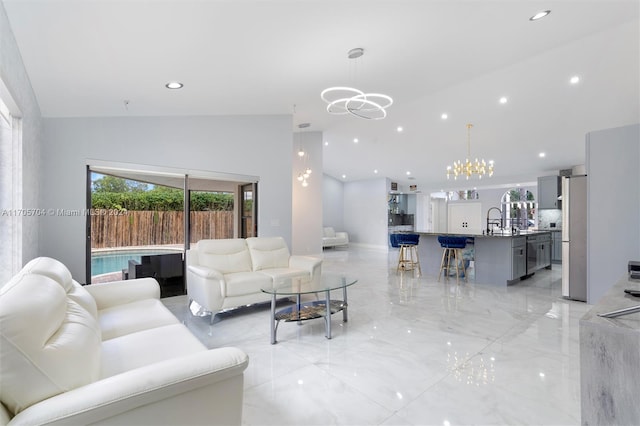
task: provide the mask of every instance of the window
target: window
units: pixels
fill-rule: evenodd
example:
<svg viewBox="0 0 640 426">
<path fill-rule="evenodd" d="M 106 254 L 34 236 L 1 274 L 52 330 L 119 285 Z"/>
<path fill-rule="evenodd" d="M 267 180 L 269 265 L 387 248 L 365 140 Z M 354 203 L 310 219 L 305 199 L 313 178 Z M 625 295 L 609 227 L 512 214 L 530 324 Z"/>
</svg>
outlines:
<svg viewBox="0 0 640 426">
<path fill-rule="evenodd" d="M 21 173 L 22 169 L 21 158 L 21 121 L 13 115 L 5 103 L 0 98 L 0 242 L 0 285 L 4 284 L 21 268 L 22 258 L 21 230 L 23 221 L 21 199 L 22 188 Z"/>
<path fill-rule="evenodd" d="M 533 194 L 528 190 L 521 188 L 515 188 L 507 191 L 503 195 L 501 201 L 503 214 L 505 221 L 505 229 L 516 228 L 524 230 L 535 225 L 535 200 Z"/>
</svg>

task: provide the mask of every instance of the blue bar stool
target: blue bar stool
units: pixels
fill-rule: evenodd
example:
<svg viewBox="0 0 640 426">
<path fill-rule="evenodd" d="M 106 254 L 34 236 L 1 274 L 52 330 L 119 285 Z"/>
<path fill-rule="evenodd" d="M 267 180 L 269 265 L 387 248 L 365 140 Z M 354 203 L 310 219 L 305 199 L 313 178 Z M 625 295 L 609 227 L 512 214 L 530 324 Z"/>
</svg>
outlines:
<svg viewBox="0 0 640 426">
<path fill-rule="evenodd" d="M 467 236 L 460 237 L 454 236 L 439 236 L 438 241 L 443 249 L 443 254 L 438 279 L 438 283 L 443 270 L 445 274 L 445 279 L 448 279 L 449 275 L 449 270 L 453 267 L 452 263 L 452 257 L 455 265 L 457 283 L 459 283 L 460 272 L 459 265 L 461 262 L 464 281 L 467 282 L 467 275 L 464 260 L 462 255 L 462 251 L 466 246 Z"/>
<path fill-rule="evenodd" d="M 397 272 L 417 269 L 419 277 L 421 274 L 421 269 L 417 249 L 419 241 L 419 234 L 394 234 L 396 237 L 396 242 L 399 247 L 399 255 L 397 268 Z"/>
</svg>

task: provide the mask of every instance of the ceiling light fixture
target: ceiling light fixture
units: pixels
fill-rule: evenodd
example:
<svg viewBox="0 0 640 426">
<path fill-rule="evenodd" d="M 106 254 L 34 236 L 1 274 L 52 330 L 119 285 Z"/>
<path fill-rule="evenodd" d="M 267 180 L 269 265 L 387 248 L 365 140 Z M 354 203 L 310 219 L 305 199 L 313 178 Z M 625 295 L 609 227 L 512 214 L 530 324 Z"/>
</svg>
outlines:
<svg viewBox="0 0 640 426">
<path fill-rule="evenodd" d="M 535 21 L 547 16 L 551 13 L 551 10 L 545 10 L 537 13 L 529 18 L 530 21 Z"/>
<path fill-rule="evenodd" d="M 308 187 L 308 179 L 311 175 L 312 171 L 308 164 L 307 165 L 309 155 L 303 150 L 302 145 L 302 133 L 298 131 L 298 146 L 299 144 L 298 155 L 303 163 L 303 171 L 298 174 L 297 179 L 303 187 Z M 310 127 L 310 123 L 300 123 L 297 127 L 301 130 Z"/>
<path fill-rule="evenodd" d="M 441 116 L 441 119 L 446 120 L 448 118 L 448 114 L 447 113 L 443 113 Z"/>
<path fill-rule="evenodd" d="M 580 82 L 580 77 L 578 76 L 573 76 L 572 78 L 571 76 L 570 83 L 572 84 L 576 84 Z"/>
<path fill-rule="evenodd" d="M 466 176 L 467 181 L 472 176 L 477 175 L 480 180 L 486 173 L 490 178 L 493 174 L 494 170 L 494 163 L 492 160 L 486 163 L 484 159 L 478 160 L 478 157 L 472 163 L 470 160 L 470 132 L 473 125 L 471 124 L 467 124 L 467 136 L 468 154 L 464 164 L 460 160 L 454 161 L 453 166 L 447 166 L 447 178 L 448 180 L 452 174 L 457 181 L 458 176 Z"/>
<path fill-rule="evenodd" d="M 363 119 L 384 119 L 387 114 L 386 109 L 393 104 L 392 98 L 386 95 L 378 93 L 367 93 L 352 87 L 337 86 L 328 88 L 322 91 L 320 96 L 327 104 L 327 112 L 336 115 L 350 114 Z M 357 59 L 364 55 L 364 49 L 360 48 L 353 48 L 348 53 L 348 59 Z"/>
<path fill-rule="evenodd" d="M 179 82 L 175 81 L 173 81 L 166 84 L 165 87 L 169 89 L 181 89 L 183 86 L 183 84 Z"/>
<path fill-rule="evenodd" d="M 506 104 L 508 100 L 507 98 L 503 96 L 503 98 L 502 96 L 499 100 L 499 102 L 502 104 Z"/>
</svg>

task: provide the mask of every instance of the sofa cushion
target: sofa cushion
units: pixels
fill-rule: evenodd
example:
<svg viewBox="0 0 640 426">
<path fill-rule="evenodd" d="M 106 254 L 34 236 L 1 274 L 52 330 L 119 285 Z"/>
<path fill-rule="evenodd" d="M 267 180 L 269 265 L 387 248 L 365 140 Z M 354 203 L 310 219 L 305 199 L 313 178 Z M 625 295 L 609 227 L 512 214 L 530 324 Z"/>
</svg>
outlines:
<svg viewBox="0 0 640 426">
<path fill-rule="evenodd" d="M 183 356 L 207 349 L 182 323 L 144 330 L 105 341 L 102 345 L 102 361 L 101 378 L 105 378 L 110 376 L 169 359 Z"/>
<path fill-rule="evenodd" d="M 332 238 L 336 236 L 335 231 L 332 227 L 326 227 L 324 228 L 323 229 L 323 237 Z"/>
<path fill-rule="evenodd" d="M 290 252 L 283 238 L 279 237 L 254 237 L 245 239 L 249 249 L 253 266 L 253 271 L 260 271 L 265 269 L 278 268 L 287 268 L 289 265 Z"/>
<path fill-rule="evenodd" d="M 170 311 L 166 309 L 163 303 L 157 299 L 146 299 L 104 309 L 99 312 L 98 317 L 102 333 L 102 341 L 147 329 L 179 323 L 179 321 Z"/>
<path fill-rule="evenodd" d="M 250 254 L 244 239 L 220 239 L 216 240 L 202 240 L 197 243 L 198 259 L 199 264 L 218 271 L 224 274 L 243 271 L 251 271 L 252 269 Z"/>
<path fill-rule="evenodd" d="M 95 381 L 100 375 L 100 359 L 101 333 L 96 318 L 80 304 L 68 297 L 63 287 L 56 281 L 46 276 L 27 273 L 20 273 L 0 289 L 0 375 L 2 382 L 0 389 L 0 400 L 14 415 L 35 403 L 61 393 Z"/>
<path fill-rule="evenodd" d="M 243 295 L 261 293 L 261 288 L 270 285 L 272 281 L 270 277 L 264 274 L 255 272 L 238 272 L 225 275 L 226 287 L 226 292 L 225 296 L 228 297 L 242 296 Z"/>
</svg>

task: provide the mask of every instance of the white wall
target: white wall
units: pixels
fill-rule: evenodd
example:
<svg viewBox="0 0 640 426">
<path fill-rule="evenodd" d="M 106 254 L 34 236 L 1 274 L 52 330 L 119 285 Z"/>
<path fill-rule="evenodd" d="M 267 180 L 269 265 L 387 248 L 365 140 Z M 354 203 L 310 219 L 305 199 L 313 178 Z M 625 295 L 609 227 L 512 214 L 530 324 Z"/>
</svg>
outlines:
<svg viewBox="0 0 640 426">
<path fill-rule="evenodd" d="M 350 242 L 361 245 L 384 249 L 388 248 L 388 221 L 387 200 L 388 187 L 386 178 L 350 182 L 344 184 L 344 219 L 345 229 L 349 234 Z"/>
<path fill-rule="evenodd" d="M 24 67 L 22 59 L 9 24 L 3 4 L 0 1 L 0 77 L 2 81 L 0 94 L 6 102 L 11 98 L 13 105 L 9 105 L 12 115 L 19 111 L 22 138 L 17 167 L 18 171 L 17 179 L 19 186 L 17 193 L 13 194 L 14 204 L 10 207 L 15 208 L 31 209 L 37 208 L 40 190 L 39 185 L 41 178 L 41 162 L 42 132 L 41 115 L 37 101 Z M 16 263 L 20 266 L 39 254 L 39 217 L 22 217 L 17 230 L 17 235 L 12 235 L 16 245 L 10 248 L 17 256 Z M 4 219 L 0 217 L 0 227 L 11 226 Z M 5 246 L 9 244 L 8 240 L 2 242 Z"/>
<path fill-rule="evenodd" d="M 629 260 L 640 260 L 640 124 L 591 132 L 586 135 L 586 170 L 588 178 L 587 191 L 588 224 L 587 233 L 587 303 L 594 304 L 620 279 L 627 274 L 627 264 Z"/>
<path fill-rule="evenodd" d="M 323 159 L 322 132 L 305 132 L 294 136 L 294 144 L 292 152 L 293 163 L 292 172 L 293 189 L 292 196 L 292 240 L 291 253 L 301 255 L 322 255 L 322 224 L 323 200 L 322 195 L 324 178 L 322 172 Z M 307 182 L 309 186 L 303 187 L 297 179 L 298 174 L 302 172 L 307 164 L 313 170 Z M 307 155 L 303 159 L 298 156 L 299 146 L 303 149 Z"/>
<path fill-rule="evenodd" d="M 260 236 L 283 236 L 291 248 L 292 222 L 292 146 L 291 116 L 143 117 L 43 119 L 46 143 L 43 147 L 42 194 L 40 207 L 50 209 L 83 209 L 86 203 L 86 187 L 85 166 L 90 159 L 217 172 L 259 176 L 258 193 L 258 232 Z M 57 258 L 67 265 L 76 279 L 85 282 L 85 217 L 46 216 L 42 221 L 41 236 L 41 254 Z"/>
<path fill-rule="evenodd" d="M 323 226 L 332 227 L 337 231 L 345 231 L 344 220 L 344 187 L 342 182 L 328 175 L 323 175 Z"/>
</svg>

